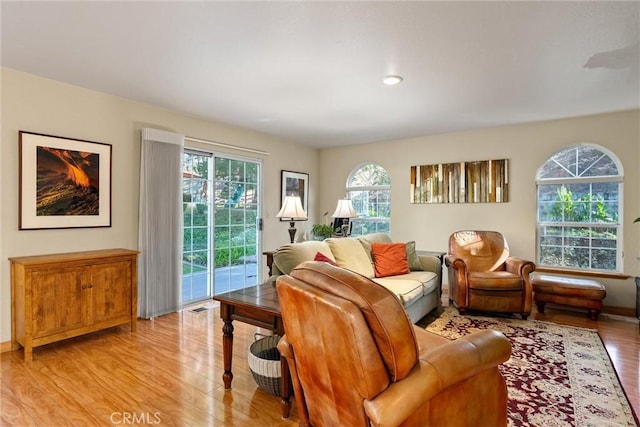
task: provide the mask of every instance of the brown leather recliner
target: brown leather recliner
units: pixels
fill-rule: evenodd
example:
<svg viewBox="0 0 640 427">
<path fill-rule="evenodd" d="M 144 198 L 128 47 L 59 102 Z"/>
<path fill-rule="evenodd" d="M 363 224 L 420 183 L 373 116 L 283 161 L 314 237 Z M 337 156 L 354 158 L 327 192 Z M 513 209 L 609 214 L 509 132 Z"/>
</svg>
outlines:
<svg viewBox="0 0 640 427">
<path fill-rule="evenodd" d="M 501 233 L 493 231 L 482 231 L 466 230 L 455 232 L 450 236 L 448 254 L 445 259 L 445 264 L 448 268 L 449 290 L 449 300 L 455 304 L 461 314 L 471 310 L 505 313 L 519 313 L 524 320 L 530 315 L 532 307 L 532 287 L 529 274 L 536 270 L 533 262 L 510 256 L 509 247 L 505 238 Z"/>
<path fill-rule="evenodd" d="M 413 325 L 398 300 L 389 290 L 354 272 L 317 261 L 308 261 L 298 266 L 287 276 L 279 277 L 276 284 L 284 323 L 285 335 L 278 344 L 281 354 L 286 357 L 290 369 L 301 426 L 360 426 L 505 426 L 507 421 L 507 388 L 497 366 L 510 358 L 511 344 L 500 332 L 488 330 L 476 333 L 451 341 Z"/>
</svg>

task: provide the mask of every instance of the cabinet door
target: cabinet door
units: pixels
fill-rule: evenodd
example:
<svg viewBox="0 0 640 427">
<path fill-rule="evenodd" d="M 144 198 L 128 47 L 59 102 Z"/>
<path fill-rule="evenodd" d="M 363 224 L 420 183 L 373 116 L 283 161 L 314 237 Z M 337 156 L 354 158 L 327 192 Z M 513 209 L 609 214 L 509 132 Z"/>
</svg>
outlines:
<svg viewBox="0 0 640 427">
<path fill-rule="evenodd" d="M 132 300 L 131 278 L 132 272 L 132 268 L 131 261 L 126 260 L 94 265 L 92 268 L 92 277 L 91 281 L 92 285 L 92 299 L 91 316 L 94 323 L 127 317 L 131 317 L 132 308 L 131 304 Z"/>
<path fill-rule="evenodd" d="M 86 295 L 86 285 L 90 278 L 90 271 L 85 268 L 58 268 L 54 269 L 46 269 L 33 271 L 31 276 L 32 284 L 32 302 L 33 306 L 32 315 L 32 337 L 37 338 L 81 327 L 86 321 L 84 308 Z"/>
</svg>

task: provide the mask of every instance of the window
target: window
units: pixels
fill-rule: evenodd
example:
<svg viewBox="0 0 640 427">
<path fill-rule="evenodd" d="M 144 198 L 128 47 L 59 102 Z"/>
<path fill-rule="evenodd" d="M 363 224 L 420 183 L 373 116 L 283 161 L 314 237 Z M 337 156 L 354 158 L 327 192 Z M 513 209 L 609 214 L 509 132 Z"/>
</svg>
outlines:
<svg viewBox="0 0 640 427">
<path fill-rule="evenodd" d="M 537 263 L 542 267 L 557 267 L 570 269 L 618 272 L 622 270 L 622 228 L 619 215 L 622 210 L 622 167 L 617 157 L 605 149 L 594 145 L 582 144 L 559 151 L 548 159 L 539 169 L 537 175 Z"/>
<path fill-rule="evenodd" d="M 390 179 L 385 169 L 378 164 L 369 163 L 360 166 L 352 172 L 347 181 L 347 195 L 352 201 L 354 207 L 359 217 L 352 220 L 351 235 L 361 235 L 374 232 L 390 232 L 390 217 L 391 213 L 390 194 Z"/>
</svg>

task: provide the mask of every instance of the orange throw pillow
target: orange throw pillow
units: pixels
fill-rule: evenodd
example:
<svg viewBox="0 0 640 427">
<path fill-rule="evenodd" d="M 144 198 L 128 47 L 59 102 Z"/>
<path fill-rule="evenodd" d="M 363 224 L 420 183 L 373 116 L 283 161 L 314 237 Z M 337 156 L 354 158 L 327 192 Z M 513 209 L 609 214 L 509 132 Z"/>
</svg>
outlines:
<svg viewBox="0 0 640 427">
<path fill-rule="evenodd" d="M 409 273 L 410 271 L 406 253 L 406 245 L 403 243 L 371 243 L 371 252 L 374 263 L 375 277 L 384 277 Z"/>
</svg>

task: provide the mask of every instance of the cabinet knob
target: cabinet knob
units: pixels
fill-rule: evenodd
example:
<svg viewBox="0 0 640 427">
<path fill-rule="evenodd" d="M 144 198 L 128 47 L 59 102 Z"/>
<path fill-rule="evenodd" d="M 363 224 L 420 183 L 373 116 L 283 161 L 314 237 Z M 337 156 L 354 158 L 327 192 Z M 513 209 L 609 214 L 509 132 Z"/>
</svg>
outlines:
<svg viewBox="0 0 640 427">
<path fill-rule="evenodd" d="M 82 290 L 83 289 L 86 289 L 87 285 L 83 285 L 85 284 L 81 285 Z"/>
</svg>

